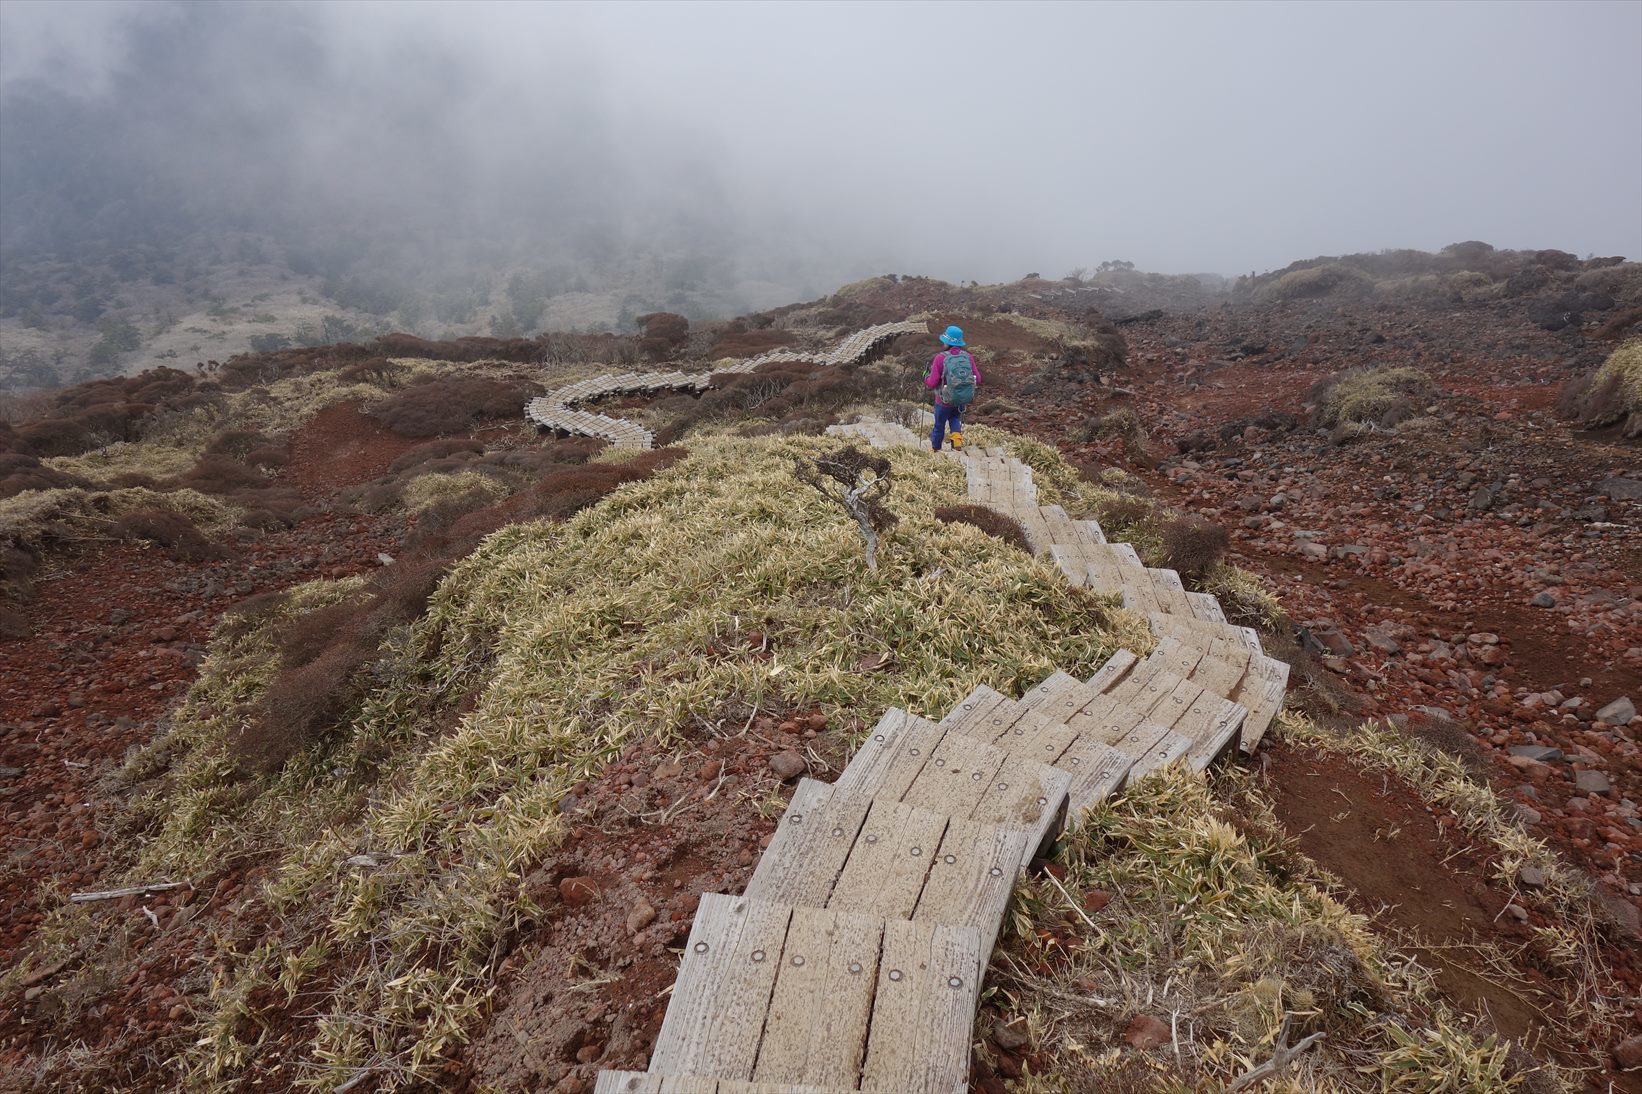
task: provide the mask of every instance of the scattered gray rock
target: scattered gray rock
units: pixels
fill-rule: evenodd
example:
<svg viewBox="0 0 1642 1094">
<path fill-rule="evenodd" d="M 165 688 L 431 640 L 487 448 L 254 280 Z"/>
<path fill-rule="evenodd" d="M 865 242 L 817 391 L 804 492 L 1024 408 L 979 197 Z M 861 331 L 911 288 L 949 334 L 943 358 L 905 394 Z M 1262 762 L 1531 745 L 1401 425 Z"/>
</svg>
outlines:
<svg viewBox="0 0 1642 1094">
<path fill-rule="evenodd" d="M 1514 746 L 1509 749 L 1509 754 L 1513 756 L 1521 756 L 1539 762 L 1546 763 L 1563 760 L 1564 754 L 1561 749 L 1547 746 L 1531 745 Z"/>
<path fill-rule="evenodd" d="M 1536 867 L 1530 866 L 1524 866 L 1519 869 L 1517 876 L 1517 883 L 1524 888 L 1531 889 L 1542 889 L 1547 883 L 1547 878 L 1543 871 Z"/>
<path fill-rule="evenodd" d="M 1532 606 L 1542 608 L 1551 608 L 1556 606 L 1557 600 L 1555 596 L 1549 591 L 1541 591 L 1532 598 L 1529 603 Z"/>
<path fill-rule="evenodd" d="M 1330 551 L 1326 545 L 1310 541 L 1306 541 L 1299 544 L 1299 554 L 1304 558 L 1321 561 L 1327 559 Z"/>
<path fill-rule="evenodd" d="M 1471 509 L 1479 511 L 1487 511 L 1494 507 L 1498 499 L 1498 491 L 1490 486 L 1481 486 L 1473 493 L 1468 504 Z"/>
<path fill-rule="evenodd" d="M 1585 769 L 1575 773 L 1574 782 L 1576 789 L 1586 794 L 1607 794 L 1611 789 L 1610 780 L 1601 772 L 1589 769 Z"/>
<path fill-rule="evenodd" d="M 1618 476 L 1605 479 L 1595 485 L 1594 492 L 1608 497 L 1614 500 L 1642 500 L 1642 479 Z"/>
<path fill-rule="evenodd" d="M 1517 804 L 1513 811 L 1516 818 L 1520 823 L 1526 826 L 1536 825 L 1542 822 L 1543 816 L 1540 811 L 1524 804 Z"/>
<path fill-rule="evenodd" d="M 1620 726 L 1626 725 L 1636 717 L 1637 712 L 1633 701 L 1627 697 L 1621 697 L 1606 705 L 1595 713 L 1595 718 L 1611 725 Z"/>
<path fill-rule="evenodd" d="M 992 1040 L 1004 1051 L 1017 1051 L 1026 1047 L 1031 1043 L 1024 1021 L 1006 1022 L 1000 1018 L 994 1024 Z"/>
</svg>

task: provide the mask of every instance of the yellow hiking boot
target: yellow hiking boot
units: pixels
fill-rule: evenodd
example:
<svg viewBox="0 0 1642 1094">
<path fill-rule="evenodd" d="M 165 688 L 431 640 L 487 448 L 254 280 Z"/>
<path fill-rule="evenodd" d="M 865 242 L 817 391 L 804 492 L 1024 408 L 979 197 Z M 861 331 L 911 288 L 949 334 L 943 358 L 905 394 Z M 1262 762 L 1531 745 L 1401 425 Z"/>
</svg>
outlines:
<svg viewBox="0 0 1642 1094">
<path fill-rule="evenodd" d="M 961 431 L 954 431 L 949 434 L 949 438 L 953 449 L 956 451 L 961 451 L 963 446 L 962 435 Z"/>
</svg>

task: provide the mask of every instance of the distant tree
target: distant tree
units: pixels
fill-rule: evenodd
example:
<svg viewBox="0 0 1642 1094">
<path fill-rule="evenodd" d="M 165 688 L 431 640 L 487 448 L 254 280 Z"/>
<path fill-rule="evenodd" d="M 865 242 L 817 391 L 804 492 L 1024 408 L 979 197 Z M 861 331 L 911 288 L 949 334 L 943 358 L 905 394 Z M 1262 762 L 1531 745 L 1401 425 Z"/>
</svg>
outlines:
<svg viewBox="0 0 1642 1094">
<path fill-rule="evenodd" d="M 1134 263 L 1126 260 L 1106 260 L 1099 264 L 1096 271 L 1102 273 L 1107 272 L 1132 271 L 1136 268 Z"/>
</svg>

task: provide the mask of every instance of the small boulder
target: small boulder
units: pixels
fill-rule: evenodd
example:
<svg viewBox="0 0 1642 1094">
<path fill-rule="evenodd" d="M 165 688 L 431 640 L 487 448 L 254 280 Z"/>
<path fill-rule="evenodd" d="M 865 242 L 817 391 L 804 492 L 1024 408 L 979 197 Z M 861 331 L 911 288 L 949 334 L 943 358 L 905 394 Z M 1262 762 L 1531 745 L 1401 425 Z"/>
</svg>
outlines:
<svg viewBox="0 0 1642 1094">
<path fill-rule="evenodd" d="M 992 1038 L 997 1046 L 1007 1052 L 1016 1052 L 1030 1045 L 1030 1037 L 1024 1020 L 1006 1021 L 1001 1018 L 994 1023 Z"/>
<path fill-rule="evenodd" d="M 1562 760 L 1565 756 L 1561 749 L 1547 746 L 1531 745 L 1514 746 L 1509 749 L 1509 754 L 1537 762 L 1546 763 Z"/>
<path fill-rule="evenodd" d="M 807 764 L 802 755 L 793 750 L 787 750 L 773 756 L 769 762 L 770 769 L 783 781 L 789 781 L 806 773 L 808 769 Z"/>
<path fill-rule="evenodd" d="M 560 897 L 568 907 L 580 907 L 587 904 L 598 895 L 597 883 L 590 877 L 579 876 L 563 879 L 559 884 Z"/>
<path fill-rule="evenodd" d="M 1554 595 L 1548 591 L 1541 591 L 1532 598 L 1529 602 L 1530 606 L 1542 608 L 1551 608 L 1556 606 L 1557 601 Z"/>
<path fill-rule="evenodd" d="M 1575 772 L 1574 781 L 1576 789 L 1585 794 L 1607 794 L 1611 789 L 1610 780 L 1601 772 L 1588 769 Z"/>
<path fill-rule="evenodd" d="M 629 934 L 636 934 L 655 921 L 657 914 L 656 910 L 644 897 L 639 897 L 635 904 L 630 910 L 626 918 L 626 926 Z"/>
<path fill-rule="evenodd" d="M 1636 717 L 1637 712 L 1633 701 L 1627 697 L 1621 697 L 1606 705 L 1596 712 L 1595 718 L 1613 726 L 1624 726 Z"/>
<path fill-rule="evenodd" d="M 1642 1068 L 1642 1035 L 1637 1035 L 1620 1042 L 1615 1046 L 1613 1052 L 1616 1063 L 1622 1070 L 1632 1070 Z"/>
<path fill-rule="evenodd" d="M 1543 871 L 1536 867 L 1530 866 L 1524 866 L 1519 869 L 1517 876 L 1517 883 L 1525 889 L 1541 889 L 1547 884 L 1547 878 Z"/>
</svg>

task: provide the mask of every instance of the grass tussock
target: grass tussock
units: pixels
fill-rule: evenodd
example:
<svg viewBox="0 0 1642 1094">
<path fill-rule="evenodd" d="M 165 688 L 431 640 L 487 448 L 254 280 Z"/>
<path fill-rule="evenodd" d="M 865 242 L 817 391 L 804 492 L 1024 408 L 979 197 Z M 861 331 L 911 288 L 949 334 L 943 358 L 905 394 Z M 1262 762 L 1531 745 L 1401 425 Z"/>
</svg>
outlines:
<svg viewBox="0 0 1642 1094">
<path fill-rule="evenodd" d="M 1310 401 L 1316 405 L 1318 422 L 1326 426 L 1345 426 L 1365 424 L 1388 429 L 1413 416 L 1437 391 L 1429 376 L 1417 369 L 1381 367 L 1348 370 L 1322 381 L 1311 393 Z"/>
<path fill-rule="evenodd" d="M 1612 352 L 1597 372 L 1568 382 L 1561 394 L 1558 405 L 1562 412 L 1590 427 L 1597 428 L 1619 424 L 1625 437 L 1642 436 L 1642 338 L 1626 342 Z"/>
<path fill-rule="evenodd" d="M 131 763 L 130 777 L 148 788 L 140 809 L 150 832 L 138 870 L 193 874 L 230 855 L 263 854 L 280 864 L 263 895 L 283 926 L 253 954 L 226 953 L 182 1081 L 224 1083 L 273 1065 L 247 1001 L 274 983 L 306 996 L 306 1044 L 287 1063 L 311 1080 L 367 1066 L 387 1084 L 435 1080 L 439 1064 L 481 1012 L 494 972 L 494 943 L 532 909 L 514 885 L 521 870 L 560 839 L 559 797 L 634 741 L 744 719 L 748 707 L 822 706 L 841 724 L 870 724 L 890 705 L 939 716 L 979 681 L 1014 694 L 1056 668 L 1091 673 L 1116 645 L 1099 600 L 1065 586 L 1053 572 L 978 529 L 935 519 L 937 500 L 962 496 L 959 470 L 910 450 L 893 453 L 898 519 L 876 573 L 865 570 L 853 522 L 793 489 L 792 464 L 827 448 L 820 439 L 703 437 L 684 460 L 558 523 L 513 524 L 494 534 L 445 578 L 420 620 L 384 632 L 351 715 L 263 780 L 240 775 L 230 741 L 286 666 L 281 637 L 294 619 L 359 598 L 360 583 L 320 582 L 244 612 L 221 630 L 169 733 Z M 759 629 L 775 654 L 767 660 L 723 655 L 743 630 Z M 343 860 L 363 848 L 399 856 L 377 871 L 355 872 Z M 893 669 L 860 674 L 863 653 L 894 651 Z"/>
<path fill-rule="evenodd" d="M 1018 522 L 1006 514 L 985 506 L 968 504 L 953 506 L 945 506 L 934 510 L 936 519 L 944 522 L 968 524 L 1025 552 L 1032 554 L 1031 546 L 1024 531 Z"/>
<path fill-rule="evenodd" d="M 370 413 L 390 429 L 403 436 L 419 438 L 463 431 L 481 423 L 514 419 L 521 415 L 524 403 L 535 393 L 535 386 L 524 381 L 456 374 L 422 379 L 387 397 L 370 409 Z"/>
<path fill-rule="evenodd" d="M 1444 1007 L 1424 972 L 1384 948 L 1362 919 L 1335 900 L 1283 838 L 1274 816 L 1244 775 L 1229 771 L 1212 792 L 1200 776 L 1173 766 L 1090 812 L 1086 825 L 1063 843 L 1063 878 L 1044 874 L 1016 891 L 1011 932 L 995 956 L 989 977 L 1001 1006 L 1027 1020 L 1039 1069 L 1021 1089 L 1040 1091 L 1223 1089 L 1273 1056 L 1273 1043 L 1288 1016 L 1291 1044 L 1314 1032 L 1325 1035 L 1284 1072 L 1281 1089 L 1316 1091 L 1510 1090 L 1522 1081 L 1504 1046 Z M 1136 1016 L 1151 1016 L 1177 1035 L 1155 1050 L 1137 1051 L 1122 1036 Z"/>
<path fill-rule="evenodd" d="M 420 512 L 445 501 L 475 495 L 487 504 L 509 494 L 509 486 L 493 477 L 476 471 L 460 471 L 448 474 L 428 474 L 412 479 L 401 492 L 401 503 L 410 512 Z"/>
</svg>

